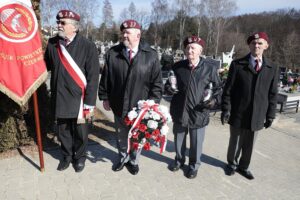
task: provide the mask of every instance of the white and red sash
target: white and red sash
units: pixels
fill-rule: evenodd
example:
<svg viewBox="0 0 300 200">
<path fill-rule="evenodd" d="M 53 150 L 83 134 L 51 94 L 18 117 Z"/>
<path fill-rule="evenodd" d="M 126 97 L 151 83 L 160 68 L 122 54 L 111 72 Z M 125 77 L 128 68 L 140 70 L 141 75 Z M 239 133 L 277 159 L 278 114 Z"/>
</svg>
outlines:
<svg viewBox="0 0 300 200">
<path fill-rule="evenodd" d="M 83 73 L 79 67 L 75 62 L 71 56 L 62 44 L 58 43 L 57 47 L 58 53 L 58 54 L 63 65 L 69 74 L 79 87 L 81 88 L 82 94 L 81 98 L 79 111 L 77 121 L 79 123 L 83 123 L 85 122 L 83 110 L 83 102 L 85 91 L 85 90 L 87 83 L 86 79 Z"/>
</svg>

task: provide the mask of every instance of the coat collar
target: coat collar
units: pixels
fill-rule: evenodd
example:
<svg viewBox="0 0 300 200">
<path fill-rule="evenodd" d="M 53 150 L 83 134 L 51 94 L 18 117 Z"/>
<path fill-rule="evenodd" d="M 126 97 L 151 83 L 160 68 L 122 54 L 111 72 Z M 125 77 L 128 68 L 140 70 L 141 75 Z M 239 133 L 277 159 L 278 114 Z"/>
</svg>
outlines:
<svg viewBox="0 0 300 200">
<path fill-rule="evenodd" d="M 148 52 L 152 50 L 150 46 L 145 42 L 141 41 L 139 44 L 138 48 L 138 52 L 136 56 L 142 51 L 146 51 Z M 121 53 L 123 57 L 129 62 L 128 53 L 127 54 L 127 49 L 123 43 L 120 43 L 120 47 L 119 49 L 120 55 Z"/>
<path fill-rule="evenodd" d="M 194 69 L 199 68 L 202 64 L 204 62 L 204 58 L 202 57 L 201 56 L 197 65 L 196 65 Z M 189 68 L 190 70 L 191 68 L 190 63 L 188 59 L 184 59 L 186 60 L 183 60 L 185 66 Z"/>
<path fill-rule="evenodd" d="M 250 62 L 250 53 L 248 54 L 244 57 L 238 60 L 238 64 L 245 66 L 247 66 L 250 71 L 254 73 L 257 73 L 254 69 Z M 262 59 L 263 60 L 262 64 L 262 68 L 266 67 L 270 68 L 274 67 L 268 59 L 263 56 Z"/>
</svg>

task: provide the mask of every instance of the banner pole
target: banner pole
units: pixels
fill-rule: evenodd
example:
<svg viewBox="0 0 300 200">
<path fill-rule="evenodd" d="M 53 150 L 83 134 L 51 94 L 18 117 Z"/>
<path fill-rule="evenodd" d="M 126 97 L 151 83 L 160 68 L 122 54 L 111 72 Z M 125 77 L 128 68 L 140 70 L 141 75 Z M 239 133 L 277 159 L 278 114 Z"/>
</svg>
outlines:
<svg viewBox="0 0 300 200">
<path fill-rule="evenodd" d="M 37 92 L 36 90 L 33 94 L 34 111 L 35 122 L 36 126 L 36 131 L 38 147 L 39 154 L 40 166 L 40 171 L 43 172 L 44 172 L 44 162 L 42 148 L 42 142 L 41 138 L 40 123 L 39 117 L 38 104 Z"/>
</svg>

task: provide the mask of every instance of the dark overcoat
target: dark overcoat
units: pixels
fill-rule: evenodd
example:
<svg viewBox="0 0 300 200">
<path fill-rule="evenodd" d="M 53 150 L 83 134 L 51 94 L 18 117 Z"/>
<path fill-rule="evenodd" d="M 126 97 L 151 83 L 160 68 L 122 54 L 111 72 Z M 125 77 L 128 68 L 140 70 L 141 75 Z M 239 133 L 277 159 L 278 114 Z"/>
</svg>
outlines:
<svg viewBox="0 0 300 200">
<path fill-rule="evenodd" d="M 53 113 L 55 119 L 60 118 L 77 118 L 79 112 L 80 104 L 82 93 L 81 89 L 72 78 L 63 65 L 59 57 L 57 49 L 58 42 L 62 39 L 57 36 L 49 39 L 47 47 L 45 54 L 45 60 L 47 67 L 47 69 L 51 71 L 51 79 L 50 83 L 51 87 L 51 105 Z M 85 76 L 87 81 L 87 85 L 85 91 L 83 103 L 89 105 L 94 106 L 96 102 L 97 94 L 97 90 L 99 79 L 99 74 L 100 68 L 99 61 L 97 53 L 97 49 L 94 43 L 90 41 L 78 34 L 77 34 L 74 39 L 66 48 L 66 49 Z"/>
<path fill-rule="evenodd" d="M 220 79 L 218 75 L 218 62 L 214 60 L 210 59 L 201 58 L 197 66 L 192 70 L 187 59 L 178 62 L 173 66 L 173 70 L 177 79 L 178 92 L 173 96 L 171 101 L 170 108 L 170 113 L 174 122 L 180 124 L 184 127 L 195 128 L 201 128 L 209 124 L 209 109 L 203 108 L 202 107 L 204 96 L 204 92 L 208 85 L 212 83 L 214 87 L 218 87 L 221 83 Z M 170 91 L 170 86 L 168 80 L 165 87 L 166 91 Z"/>
<path fill-rule="evenodd" d="M 230 111 L 230 115 L 229 124 L 237 128 L 247 129 L 253 131 L 259 130 L 263 128 L 266 118 L 275 118 L 275 114 L 277 102 L 277 98 L 278 68 L 267 59 L 264 56 L 261 71 L 256 72 L 250 62 L 250 53 L 248 55 L 240 59 L 234 60 L 231 65 L 229 71 L 228 78 L 225 85 L 222 98 L 222 111 Z"/>
<path fill-rule="evenodd" d="M 125 47 L 122 43 L 113 47 L 106 53 L 105 62 L 106 63 L 102 72 L 98 93 L 99 99 L 104 100 L 109 100 L 111 109 L 116 116 L 121 117 L 125 117 L 132 108 L 137 106 L 137 102 L 140 100 L 145 100 L 150 99 L 154 100 L 158 103 L 162 96 L 163 85 L 162 80 L 161 69 L 158 57 L 157 52 L 146 43 L 142 42 L 139 45 L 137 54 L 134 57 L 132 63 L 129 62 L 128 54 Z"/>
</svg>

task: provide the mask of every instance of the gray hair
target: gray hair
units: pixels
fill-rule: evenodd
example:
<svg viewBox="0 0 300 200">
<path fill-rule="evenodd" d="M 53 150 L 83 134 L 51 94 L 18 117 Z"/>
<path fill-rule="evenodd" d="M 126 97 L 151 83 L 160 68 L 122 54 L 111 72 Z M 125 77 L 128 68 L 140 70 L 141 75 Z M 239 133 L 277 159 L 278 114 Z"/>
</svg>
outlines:
<svg viewBox="0 0 300 200">
<path fill-rule="evenodd" d="M 77 33 L 79 31 L 80 25 L 79 21 L 72 19 L 66 19 L 67 22 L 72 24 L 72 26 L 73 24 L 76 30 Z"/>
<path fill-rule="evenodd" d="M 79 21 L 74 20 L 70 20 L 73 25 L 75 26 L 76 32 L 78 32 L 80 27 L 80 25 Z"/>
</svg>

